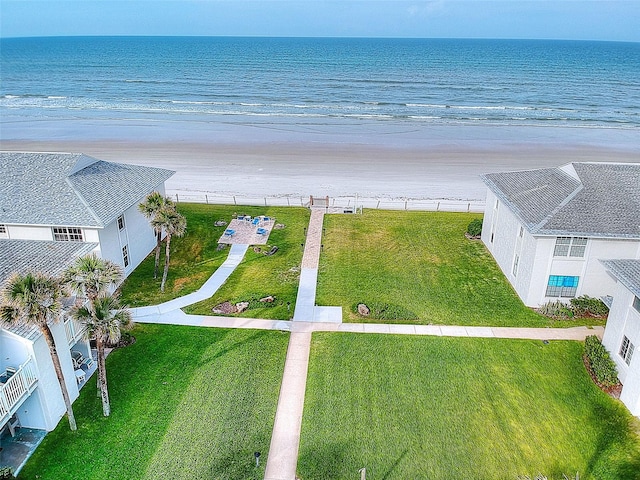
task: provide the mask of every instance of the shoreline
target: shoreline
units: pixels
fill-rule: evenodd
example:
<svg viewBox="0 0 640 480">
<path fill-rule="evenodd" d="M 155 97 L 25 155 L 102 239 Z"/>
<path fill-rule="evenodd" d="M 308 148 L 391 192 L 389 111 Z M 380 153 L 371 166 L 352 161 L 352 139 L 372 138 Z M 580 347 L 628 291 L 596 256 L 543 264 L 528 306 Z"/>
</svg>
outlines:
<svg viewBox="0 0 640 480">
<path fill-rule="evenodd" d="M 551 127 L 515 127 L 423 125 L 410 123 L 353 121 L 311 125 L 307 123 L 232 120 L 198 119 L 67 119 L 16 122 L 5 118 L 0 123 L 0 149 L 12 151 L 60 151 L 86 154 L 103 160 L 159 167 L 177 171 L 166 183 L 167 193 L 198 194 L 214 194 L 221 197 L 304 197 L 313 196 L 413 199 L 454 199 L 462 201 L 484 201 L 486 193 L 480 174 L 504 171 L 556 167 L 567 163 L 596 161 L 640 163 L 640 130 L 583 129 Z"/>
</svg>

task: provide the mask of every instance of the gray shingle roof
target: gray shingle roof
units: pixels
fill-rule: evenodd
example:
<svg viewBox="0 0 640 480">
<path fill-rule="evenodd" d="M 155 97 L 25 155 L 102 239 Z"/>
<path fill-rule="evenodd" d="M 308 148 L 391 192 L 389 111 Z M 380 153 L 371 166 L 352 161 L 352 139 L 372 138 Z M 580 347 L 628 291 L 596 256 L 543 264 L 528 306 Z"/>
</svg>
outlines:
<svg viewBox="0 0 640 480">
<path fill-rule="evenodd" d="M 619 281 L 623 284 L 636 296 L 640 297 L 640 260 L 628 259 L 618 259 L 614 260 L 601 260 L 601 262 L 610 273 Z"/>
<path fill-rule="evenodd" d="M 560 168 L 544 169 L 489 174 L 481 176 L 484 182 L 514 213 L 532 234 L 590 236 L 624 238 L 640 238 L 640 164 L 590 163 L 571 163 L 577 179 Z"/>
<path fill-rule="evenodd" d="M 137 203 L 148 193 L 172 176 L 174 172 L 170 170 L 102 161 L 81 154 L 0 152 L 0 174 L 4 180 L 0 184 L 0 223 L 19 224 L 104 227 L 116 219 L 124 210 Z"/>
<path fill-rule="evenodd" d="M 75 258 L 91 253 L 97 247 L 98 243 L 74 242 L 63 242 L 45 241 L 0 239 L 0 288 L 13 273 L 25 273 L 29 271 L 40 272 L 55 276 L 59 275 Z M 22 337 L 33 340 L 41 334 L 37 328 L 17 325 L 3 328 Z"/>
</svg>

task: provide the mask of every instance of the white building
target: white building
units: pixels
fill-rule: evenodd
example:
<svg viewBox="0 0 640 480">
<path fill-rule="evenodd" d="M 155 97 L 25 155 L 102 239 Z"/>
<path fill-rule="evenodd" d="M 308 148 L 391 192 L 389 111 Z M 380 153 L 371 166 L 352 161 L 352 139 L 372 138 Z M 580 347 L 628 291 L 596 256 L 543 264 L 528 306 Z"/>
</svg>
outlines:
<svg viewBox="0 0 640 480">
<path fill-rule="evenodd" d="M 570 163 L 561 167 L 544 169 L 488 174 L 482 177 L 488 188 L 481 238 L 523 302 L 529 306 L 536 307 L 551 300 L 563 300 L 582 295 L 598 297 L 610 294 L 615 289 L 615 280 L 606 273 L 604 265 L 598 260 L 619 258 L 640 259 L 640 164 L 590 163 Z"/>
<path fill-rule="evenodd" d="M 174 172 L 162 169 L 101 161 L 81 154 L 0 152 L 0 282 L 0 286 L 15 272 L 40 271 L 57 276 L 77 258 L 93 252 L 120 265 L 127 276 L 153 249 L 157 240 L 147 220 L 137 209 L 147 194 L 154 191 L 165 192 L 164 183 Z M 24 427 L 53 430 L 66 411 L 48 347 L 43 336 L 37 329 L 17 327 L 0 328 L 0 430 L 17 423 Z M 78 397 L 80 387 L 96 367 L 91 361 L 91 352 L 79 326 L 65 317 L 64 322 L 51 326 L 69 393 L 72 401 Z"/>
<path fill-rule="evenodd" d="M 47 430 L 53 430 L 66 411 L 47 343 L 38 329 L 34 327 L 13 326 L 0 329 L 0 429 L 4 429 L 12 418 L 23 427 Z M 58 275 L 77 258 L 94 251 L 96 243 L 11 240 L 0 240 L 0 286 L 15 272 L 39 271 L 54 275 Z M 70 318 L 63 317 L 64 321 L 51 326 L 68 391 L 73 402 L 78 396 L 80 387 L 97 366 L 91 360 L 91 352 L 88 341 L 83 338 L 83 329 Z M 74 362 L 72 353 L 83 356 Z"/>
<path fill-rule="evenodd" d="M 619 379 L 623 385 L 620 399 L 629 409 L 632 414 L 640 417 L 640 353 L 635 352 L 640 342 L 640 260 L 610 260 L 601 262 L 616 282 L 610 311 L 602 342 L 609 352 L 617 366 Z"/>
<path fill-rule="evenodd" d="M 142 261 L 155 246 L 156 240 L 148 221 L 138 210 L 138 206 L 147 194 L 156 191 L 165 194 L 164 182 L 175 172 L 163 169 L 102 161 L 82 154 L 56 153 L 32 153 L 0 152 L 0 239 L 49 240 L 60 242 L 95 242 L 98 255 L 122 266 L 126 276 Z"/>
</svg>

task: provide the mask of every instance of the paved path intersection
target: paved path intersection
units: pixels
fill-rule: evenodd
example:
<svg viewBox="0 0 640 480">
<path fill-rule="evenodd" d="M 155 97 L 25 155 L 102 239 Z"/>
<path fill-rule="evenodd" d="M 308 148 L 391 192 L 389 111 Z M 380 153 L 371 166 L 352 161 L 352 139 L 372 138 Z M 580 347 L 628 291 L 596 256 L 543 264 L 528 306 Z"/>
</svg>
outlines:
<svg viewBox="0 0 640 480">
<path fill-rule="evenodd" d="M 550 340 L 583 340 L 590 335 L 602 336 L 604 327 L 540 328 L 462 326 L 429 325 L 341 323 L 341 307 L 315 307 L 315 299 L 319 260 L 321 247 L 324 209 L 312 209 L 303 256 L 300 280 L 293 321 L 214 316 L 186 315 L 181 308 L 211 297 L 227 279 L 243 259 L 249 245 L 238 244 L 232 245 L 227 259 L 197 292 L 158 305 L 131 309 L 135 321 L 142 323 L 160 323 L 210 327 L 275 330 L 291 332 L 265 473 L 265 480 L 295 480 L 312 332 L 338 332 L 491 338 Z"/>
</svg>

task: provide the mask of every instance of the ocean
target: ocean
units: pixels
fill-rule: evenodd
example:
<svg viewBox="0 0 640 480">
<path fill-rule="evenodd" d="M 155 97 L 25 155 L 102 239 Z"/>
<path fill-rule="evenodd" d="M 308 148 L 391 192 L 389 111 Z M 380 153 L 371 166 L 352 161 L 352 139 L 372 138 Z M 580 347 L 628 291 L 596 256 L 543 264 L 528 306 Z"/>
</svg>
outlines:
<svg viewBox="0 0 640 480">
<path fill-rule="evenodd" d="M 65 38 L 0 39 L 0 138 L 14 138 L 17 130 L 28 130 L 35 121 L 122 119 L 223 121 L 228 123 L 261 122 L 318 125 L 334 122 L 368 121 L 406 126 L 461 125 L 542 126 L 640 130 L 640 43 L 530 40 L 297 38 L 155 37 L 75 37 Z"/>
</svg>

